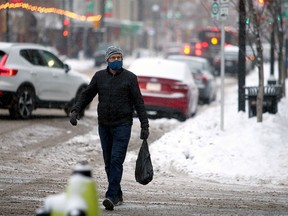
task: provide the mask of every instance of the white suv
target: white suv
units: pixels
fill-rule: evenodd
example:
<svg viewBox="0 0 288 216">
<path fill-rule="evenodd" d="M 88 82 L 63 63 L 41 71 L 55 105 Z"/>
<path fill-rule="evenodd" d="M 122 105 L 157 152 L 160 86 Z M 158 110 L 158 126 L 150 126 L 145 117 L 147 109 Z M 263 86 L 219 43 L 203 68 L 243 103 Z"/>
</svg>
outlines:
<svg viewBox="0 0 288 216">
<path fill-rule="evenodd" d="M 10 116 L 13 118 L 19 118 L 26 119 L 31 117 L 33 110 L 37 108 L 53 108 L 64 109 L 64 110 L 68 116 L 77 96 L 86 88 L 90 80 L 89 77 L 72 70 L 57 57 L 46 48 L 43 46 L 35 44 L 21 43 L 10 43 L 0 42 L 0 108 L 9 109 Z M 84 113 L 81 114 L 83 117 Z"/>
</svg>

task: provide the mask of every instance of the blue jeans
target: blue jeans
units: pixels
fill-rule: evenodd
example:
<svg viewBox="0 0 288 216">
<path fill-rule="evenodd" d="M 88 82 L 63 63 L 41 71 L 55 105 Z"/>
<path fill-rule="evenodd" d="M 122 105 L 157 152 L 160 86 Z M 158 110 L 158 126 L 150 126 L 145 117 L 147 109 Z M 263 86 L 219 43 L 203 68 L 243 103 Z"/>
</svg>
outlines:
<svg viewBox="0 0 288 216">
<path fill-rule="evenodd" d="M 126 125 L 121 125 L 113 127 L 105 126 L 100 126 L 100 124 L 98 128 L 102 149 L 103 153 L 103 157 L 105 165 L 105 169 L 107 176 L 109 185 L 105 197 L 111 199 L 116 204 L 122 197 L 121 182 L 123 171 L 123 164 L 125 159 L 129 141 L 131 134 L 131 129 L 132 125 L 128 124 L 124 124 Z"/>
</svg>

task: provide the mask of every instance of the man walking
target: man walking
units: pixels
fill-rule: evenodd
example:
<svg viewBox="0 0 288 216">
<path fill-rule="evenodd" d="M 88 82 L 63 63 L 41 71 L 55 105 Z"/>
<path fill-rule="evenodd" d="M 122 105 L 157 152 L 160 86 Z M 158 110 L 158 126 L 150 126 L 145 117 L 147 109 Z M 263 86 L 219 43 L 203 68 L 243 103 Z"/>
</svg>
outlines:
<svg viewBox="0 0 288 216">
<path fill-rule="evenodd" d="M 71 110 L 70 121 L 73 126 L 76 126 L 79 118 L 79 114 L 92 100 L 98 93 L 98 129 L 102 148 L 106 174 L 108 179 L 108 187 L 103 204 L 106 210 L 113 210 L 115 206 L 123 203 L 123 197 L 120 183 L 122 178 L 123 170 L 123 166 L 131 134 L 131 130 L 133 121 L 133 113 L 135 108 L 141 124 L 141 130 L 140 139 L 147 139 L 149 135 L 149 124 L 142 96 L 138 84 L 136 75 L 122 67 L 123 63 L 123 52 L 118 46 L 111 46 L 106 49 L 105 59 L 108 64 L 107 68 L 96 72 L 87 88 L 82 93 Z"/>
</svg>

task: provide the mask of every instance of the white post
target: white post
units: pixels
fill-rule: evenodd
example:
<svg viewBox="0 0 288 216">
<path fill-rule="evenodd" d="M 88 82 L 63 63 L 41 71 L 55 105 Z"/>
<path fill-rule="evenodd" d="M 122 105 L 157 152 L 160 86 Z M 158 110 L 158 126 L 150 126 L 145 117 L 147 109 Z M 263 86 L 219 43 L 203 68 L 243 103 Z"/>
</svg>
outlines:
<svg viewBox="0 0 288 216">
<path fill-rule="evenodd" d="M 221 129 L 223 132 L 224 128 L 224 84 L 225 66 L 225 61 L 224 50 L 225 36 L 224 23 L 222 20 L 221 25 Z"/>
</svg>

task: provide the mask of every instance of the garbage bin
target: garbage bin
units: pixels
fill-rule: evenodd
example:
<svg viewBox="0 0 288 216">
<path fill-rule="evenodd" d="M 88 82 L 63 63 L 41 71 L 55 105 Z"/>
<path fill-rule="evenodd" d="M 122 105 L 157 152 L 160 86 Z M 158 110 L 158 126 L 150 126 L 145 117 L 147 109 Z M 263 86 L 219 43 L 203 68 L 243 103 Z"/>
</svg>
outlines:
<svg viewBox="0 0 288 216">
<path fill-rule="evenodd" d="M 267 85 L 269 86 L 264 86 L 264 90 L 263 107 L 263 113 L 268 112 L 274 114 L 278 112 L 278 103 L 282 96 L 282 87 L 278 85 Z M 247 89 L 246 99 L 248 100 L 248 114 L 249 118 L 257 115 L 257 96 L 259 87 L 253 87 L 245 87 L 245 89 Z"/>
</svg>

